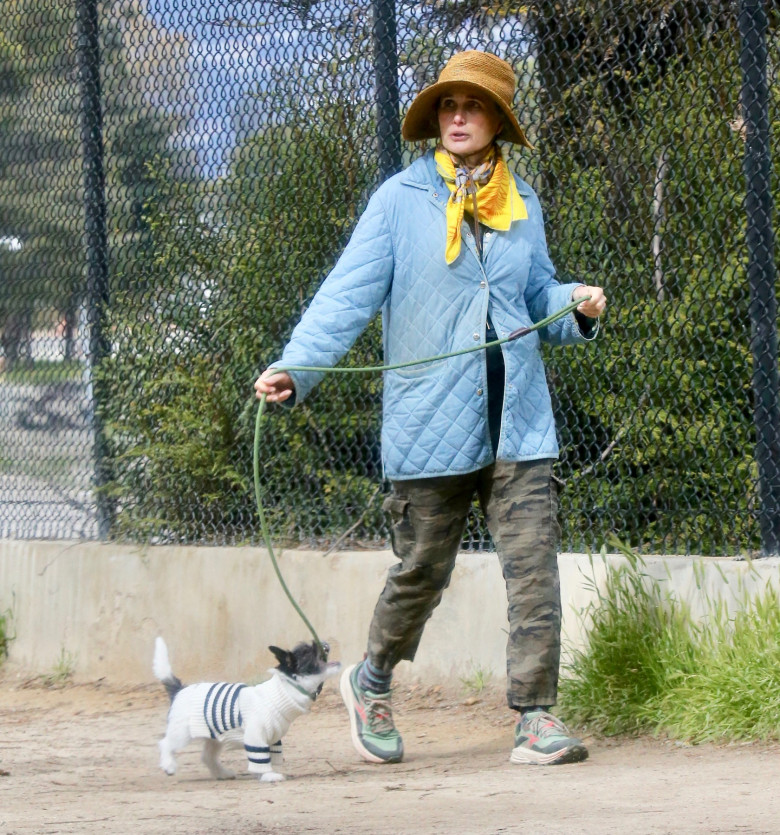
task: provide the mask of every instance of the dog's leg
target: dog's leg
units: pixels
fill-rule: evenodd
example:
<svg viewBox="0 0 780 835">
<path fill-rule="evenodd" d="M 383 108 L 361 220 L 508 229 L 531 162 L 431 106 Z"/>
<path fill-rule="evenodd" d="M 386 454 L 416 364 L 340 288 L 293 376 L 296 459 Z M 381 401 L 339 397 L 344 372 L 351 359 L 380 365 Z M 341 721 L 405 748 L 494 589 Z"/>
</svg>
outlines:
<svg viewBox="0 0 780 835">
<path fill-rule="evenodd" d="M 169 775 L 176 774 L 177 766 L 174 754 L 188 745 L 192 738 L 190 733 L 185 710 L 185 703 L 180 694 L 173 702 L 169 713 L 165 736 L 159 741 L 158 745 L 160 752 L 160 767 Z"/>
<path fill-rule="evenodd" d="M 176 762 L 170 747 L 167 736 L 158 741 L 158 745 L 160 752 L 160 768 L 165 771 L 165 773 L 172 777 L 176 772 Z"/>
<path fill-rule="evenodd" d="M 273 745 L 253 744 L 249 744 L 245 735 L 244 746 L 248 761 L 248 770 L 256 776 L 261 782 L 274 782 L 284 780 L 284 775 L 274 771 L 272 763 L 272 750 L 277 748 L 278 743 Z M 253 737 L 253 741 L 263 742 L 262 738 Z M 275 755 L 279 757 L 278 750 Z"/>
<path fill-rule="evenodd" d="M 231 771 L 225 768 L 219 761 L 219 757 L 223 746 L 218 740 L 207 738 L 204 742 L 201 759 L 215 779 L 220 780 L 229 780 L 235 778 L 235 774 Z"/>
<path fill-rule="evenodd" d="M 177 766 L 174 755 L 175 750 L 172 746 L 168 736 L 167 735 L 158 742 L 158 746 L 160 751 L 160 768 L 170 776 L 176 774 Z"/>
<path fill-rule="evenodd" d="M 271 765 L 273 769 L 279 766 L 283 763 L 282 742 L 280 739 L 279 741 L 270 746 Z"/>
<path fill-rule="evenodd" d="M 280 740 L 270 746 L 270 760 L 272 769 L 278 769 L 283 762 L 282 747 L 282 741 Z M 284 775 L 275 770 L 271 770 L 259 776 L 259 779 L 263 782 L 273 782 L 282 781 L 286 779 Z"/>
</svg>

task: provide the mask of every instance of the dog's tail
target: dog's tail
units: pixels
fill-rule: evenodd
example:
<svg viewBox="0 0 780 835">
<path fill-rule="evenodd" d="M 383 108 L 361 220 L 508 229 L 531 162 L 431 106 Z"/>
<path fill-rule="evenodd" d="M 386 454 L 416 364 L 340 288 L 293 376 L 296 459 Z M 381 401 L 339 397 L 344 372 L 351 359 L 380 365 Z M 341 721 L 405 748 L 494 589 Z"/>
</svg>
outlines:
<svg viewBox="0 0 780 835">
<path fill-rule="evenodd" d="M 162 637 L 157 637 L 155 643 L 155 648 L 153 660 L 153 670 L 155 677 L 161 681 L 165 688 L 172 703 L 176 695 L 183 687 L 181 680 L 173 674 L 170 663 L 167 647 Z"/>
</svg>

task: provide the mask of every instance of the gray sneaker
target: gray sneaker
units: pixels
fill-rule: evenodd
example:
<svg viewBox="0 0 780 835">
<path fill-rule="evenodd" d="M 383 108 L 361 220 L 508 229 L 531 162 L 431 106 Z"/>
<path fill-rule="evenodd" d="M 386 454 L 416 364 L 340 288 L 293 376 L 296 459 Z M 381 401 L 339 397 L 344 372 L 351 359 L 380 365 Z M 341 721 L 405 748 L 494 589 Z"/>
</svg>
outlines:
<svg viewBox="0 0 780 835">
<path fill-rule="evenodd" d="M 352 741 L 355 748 L 362 757 L 369 762 L 378 763 L 394 763 L 401 762 L 403 755 L 403 741 L 393 722 L 389 693 L 378 694 L 361 688 L 357 681 L 360 667 L 364 661 L 346 668 L 341 675 L 340 684 L 341 695 L 349 713 Z"/>
<path fill-rule="evenodd" d="M 549 713 L 540 710 L 526 712 L 515 727 L 515 746 L 510 757 L 511 763 L 544 765 L 573 763 L 585 760 L 588 756 L 588 750 L 581 740 L 571 736 L 563 723 L 556 717 Z"/>
</svg>

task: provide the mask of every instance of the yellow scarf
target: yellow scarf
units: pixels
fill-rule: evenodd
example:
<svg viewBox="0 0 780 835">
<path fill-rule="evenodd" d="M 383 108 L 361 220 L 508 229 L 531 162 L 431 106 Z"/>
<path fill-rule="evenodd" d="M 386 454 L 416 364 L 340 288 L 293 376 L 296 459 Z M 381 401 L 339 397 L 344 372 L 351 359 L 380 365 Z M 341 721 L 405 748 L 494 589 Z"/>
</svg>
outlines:
<svg viewBox="0 0 780 835">
<path fill-rule="evenodd" d="M 528 219 L 526 206 L 518 192 L 514 178 L 510 173 L 499 147 L 495 146 L 485 161 L 470 171 L 440 145 L 435 152 L 436 167 L 451 192 L 446 208 L 447 236 L 445 255 L 446 262 L 450 265 L 458 256 L 461 249 L 461 228 L 465 211 L 473 215 L 477 224 L 481 223 L 495 230 L 504 231 L 509 229 L 513 221 Z"/>
</svg>

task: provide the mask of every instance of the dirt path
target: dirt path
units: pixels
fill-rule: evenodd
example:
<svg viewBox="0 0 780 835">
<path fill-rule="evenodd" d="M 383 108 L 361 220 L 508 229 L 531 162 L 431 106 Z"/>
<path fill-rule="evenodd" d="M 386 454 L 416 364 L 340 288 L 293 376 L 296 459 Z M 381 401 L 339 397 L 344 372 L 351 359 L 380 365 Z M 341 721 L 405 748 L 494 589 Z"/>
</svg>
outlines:
<svg viewBox="0 0 780 835">
<path fill-rule="evenodd" d="M 397 712 L 407 751 L 407 761 L 397 766 L 369 766 L 358 759 L 350 745 L 347 719 L 332 681 L 311 714 L 296 721 L 285 740 L 287 782 L 261 785 L 244 773 L 232 782 L 213 782 L 199 762 L 199 750 L 194 744 L 179 756 L 179 773 L 171 779 L 158 770 L 156 741 L 163 731 L 167 702 L 161 687 L 121 689 L 102 684 L 72 685 L 57 690 L 0 678 L 0 835 L 67 833 L 220 833 L 227 835 L 252 833 L 545 833 L 780 833 L 780 746 L 753 745 L 688 747 L 653 741 L 587 739 L 592 757 L 584 764 L 546 768 L 512 766 L 508 761 L 512 718 L 495 691 L 471 705 L 462 695 L 405 688 L 397 696 Z M 240 753 L 231 751 L 225 759 L 241 773 L 243 765 Z"/>
</svg>

